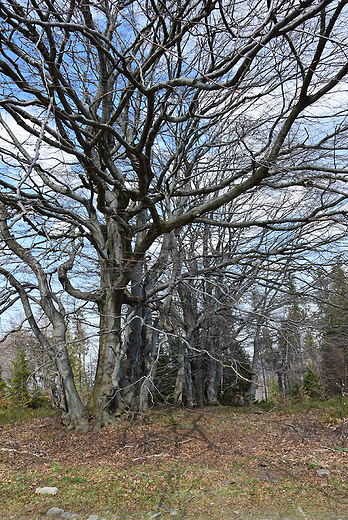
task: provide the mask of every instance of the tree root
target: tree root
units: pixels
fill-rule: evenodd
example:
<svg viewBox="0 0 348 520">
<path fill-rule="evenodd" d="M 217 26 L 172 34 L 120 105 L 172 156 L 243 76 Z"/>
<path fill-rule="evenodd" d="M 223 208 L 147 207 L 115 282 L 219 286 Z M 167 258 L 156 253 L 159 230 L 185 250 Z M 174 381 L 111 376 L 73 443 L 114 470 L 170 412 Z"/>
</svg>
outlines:
<svg viewBox="0 0 348 520">
<path fill-rule="evenodd" d="M 115 427 L 116 425 L 116 420 L 106 409 L 99 411 L 96 415 L 96 419 L 93 427 L 95 432 L 99 433 L 102 427 L 110 426 Z"/>
<path fill-rule="evenodd" d="M 81 417 L 74 417 L 68 413 L 64 413 L 66 414 L 62 414 L 61 420 L 68 430 L 74 430 L 79 431 L 80 429 L 83 433 L 87 433 L 89 430 L 89 417 L 87 413 L 82 415 Z"/>
</svg>

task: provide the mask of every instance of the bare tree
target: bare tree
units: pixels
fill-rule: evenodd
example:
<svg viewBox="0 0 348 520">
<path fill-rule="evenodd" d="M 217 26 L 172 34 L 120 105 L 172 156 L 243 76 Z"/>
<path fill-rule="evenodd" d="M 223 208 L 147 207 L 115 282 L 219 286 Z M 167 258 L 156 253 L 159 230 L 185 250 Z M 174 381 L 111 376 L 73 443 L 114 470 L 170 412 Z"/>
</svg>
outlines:
<svg viewBox="0 0 348 520">
<path fill-rule="evenodd" d="M 0 35 L 1 213 L 2 266 L 0 270 L 7 299 L 2 299 L 4 309 L 20 300 L 32 330 L 59 368 L 66 405 L 65 422 L 70 427 L 88 428 L 88 413 L 96 416 L 96 429 L 112 422 L 112 411 L 122 407 L 128 375 L 124 359 L 130 360 L 123 334 L 125 302 L 142 308 L 150 297 L 161 294 L 158 284 L 171 285 L 164 271 L 151 280 L 152 289 L 143 284 L 141 297 L 125 292 L 129 283 L 138 284 L 144 260 L 155 262 L 164 236 L 191 223 L 202 223 L 240 232 L 238 242 L 230 240 L 229 262 L 235 254 L 259 256 L 293 255 L 327 242 L 333 222 L 345 215 L 347 161 L 346 150 L 347 127 L 344 107 L 347 92 L 344 83 L 348 70 L 346 51 L 346 1 L 329 0 L 290 2 L 199 1 L 175 2 L 132 0 L 125 2 L 68 2 L 0 1 L 2 28 Z M 75 387 L 66 346 L 67 315 L 72 302 L 99 316 L 99 354 L 95 383 L 86 409 Z M 35 318 L 36 308 L 45 314 L 53 329 L 53 341 L 46 341 Z M 333 238 L 338 240 L 344 231 L 337 222 Z"/>
</svg>

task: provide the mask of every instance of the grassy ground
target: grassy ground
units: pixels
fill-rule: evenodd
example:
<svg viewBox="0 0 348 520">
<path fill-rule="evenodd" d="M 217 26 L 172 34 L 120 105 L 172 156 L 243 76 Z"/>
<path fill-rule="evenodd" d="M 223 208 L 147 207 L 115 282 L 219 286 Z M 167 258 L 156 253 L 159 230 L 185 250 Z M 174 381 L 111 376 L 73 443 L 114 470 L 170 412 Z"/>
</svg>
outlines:
<svg viewBox="0 0 348 520">
<path fill-rule="evenodd" d="M 52 506 L 78 514 L 78 519 L 85 520 L 91 513 L 108 520 L 169 518 L 193 520 L 198 519 L 279 519 L 348 520 L 348 455 L 346 425 L 337 415 L 337 402 L 322 404 L 308 403 L 305 409 L 282 410 L 278 408 L 268 412 L 252 409 L 239 410 L 227 407 L 191 411 L 187 410 L 161 409 L 153 412 L 147 421 L 136 422 L 132 425 L 121 419 L 117 430 L 105 429 L 97 436 L 91 432 L 87 435 L 64 432 L 56 417 L 38 418 L 25 423 L 10 423 L 0 428 L 0 518 L 32 519 L 43 518 Z M 54 497 L 35 494 L 36 487 L 55 486 L 60 490 Z M 318 469 L 330 472 L 319 474 Z"/>
<path fill-rule="evenodd" d="M 53 415 L 56 413 L 50 408 L 43 408 L 33 409 L 26 407 L 16 407 L 12 405 L 4 406 L 0 405 L 0 425 L 19 423 L 26 422 L 37 419 L 43 419 L 51 415 Z"/>
</svg>

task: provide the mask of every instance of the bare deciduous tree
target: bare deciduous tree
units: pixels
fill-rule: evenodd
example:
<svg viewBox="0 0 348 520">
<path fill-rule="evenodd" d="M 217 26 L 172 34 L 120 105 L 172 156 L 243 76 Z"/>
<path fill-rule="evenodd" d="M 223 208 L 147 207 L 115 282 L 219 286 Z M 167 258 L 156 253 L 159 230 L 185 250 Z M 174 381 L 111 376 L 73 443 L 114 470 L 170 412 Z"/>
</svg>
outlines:
<svg viewBox="0 0 348 520">
<path fill-rule="evenodd" d="M 235 255 L 255 257 L 301 253 L 332 238 L 331 222 L 345 216 L 347 162 L 346 155 L 347 123 L 344 108 L 347 94 L 344 81 L 348 71 L 346 51 L 346 1 L 328 0 L 293 2 L 188 1 L 184 3 L 140 0 L 64 2 L 0 1 L 0 85 L 1 216 L 2 266 L 0 271 L 8 301 L 2 300 L 4 309 L 20 300 L 31 328 L 59 369 L 66 406 L 65 421 L 68 426 L 88 429 L 88 413 L 96 416 L 96 429 L 112 422 L 112 411 L 122 406 L 127 385 L 135 382 L 128 372 L 132 345 L 123 341 L 123 303 L 144 307 L 149 295 L 161 295 L 160 282 L 169 288 L 171 282 L 162 265 L 168 246 L 163 237 L 193 222 L 230 229 L 229 252 L 222 262 L 233 262 Z M 95 382 L 86 408 L 82 403 L 75 386 L 66 348 L 67 315 L 71 302 L 99 315 L 99 354 Z M 52 342 L 44 338 L 34 314 L 39 307 L 53 328 Z M 145 260 L 153 274 L 137 297 L 126 291 L 128 283 L 142 284 Z M 337 222 L 333 238 L 338 239 L 343 231 Z"/>
</svg>

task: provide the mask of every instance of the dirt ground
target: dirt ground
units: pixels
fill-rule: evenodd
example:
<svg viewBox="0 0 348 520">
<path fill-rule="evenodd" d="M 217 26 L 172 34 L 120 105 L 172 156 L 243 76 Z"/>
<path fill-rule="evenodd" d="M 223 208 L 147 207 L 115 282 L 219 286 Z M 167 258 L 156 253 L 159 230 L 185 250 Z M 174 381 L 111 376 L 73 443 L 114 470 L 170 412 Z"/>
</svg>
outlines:
<svg viewBox="0 0 348 520">
<path fill-rule="evenodd" d="M 10 424 L 0 427 L 0 478 L 4 478 L 9 471 L 20 470 L 24 467 L 37 470 L 56 460 L 61 465 L 94 468 L 106 466 L 119 470 L 178 461 L 188 466 L 203 466 L 213 469 L 222 487 L 232 485 L 241 477 L 247 482 L 253 479 L 258 481 L 258 500 L 262 500 L 260 493 L 263 485 L 268 488 L 273 484 L 277 487 L 273 502 L 268 492 L 267 505 L 274 510 L 277 506 L 277 495 L 291 492 L 291 484 L 302 483 L 304 489 L 312 489 L 318 500 L 318 510 L 330 505 L 331 511 L 338 510 L 336 518 L 348 519 L 348 420 L 330 424 L 323 421 L 318 411 L 309 409 L 304 412 L 292 414 L 254 410 L 241 414 L 226 407 L 189 410 L 166 408 L 156 410 L 147 418 L 134 417 L 130 420 L 121 419 L 116 429 L 104 428 L 98 435 L 92 430 L 87 434 L 66 431 L 55 416 L 25 424 Z M 306 517 L 302 507 L 298 506 L 298 518 Z M 209 492 L 209 486 L 204 491 L 206 496 Z"/>
</svg>

